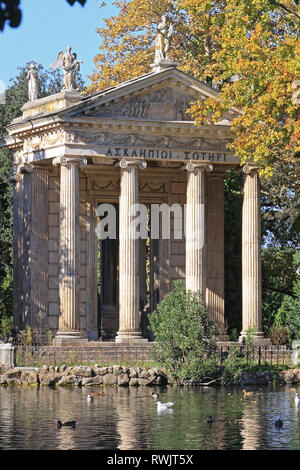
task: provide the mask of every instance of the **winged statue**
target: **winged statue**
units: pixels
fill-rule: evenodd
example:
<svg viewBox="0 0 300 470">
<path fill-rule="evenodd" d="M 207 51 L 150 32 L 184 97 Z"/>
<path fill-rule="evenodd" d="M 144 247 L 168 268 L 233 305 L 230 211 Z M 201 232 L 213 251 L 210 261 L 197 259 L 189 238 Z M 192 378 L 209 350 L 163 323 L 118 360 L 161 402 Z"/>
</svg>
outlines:
<svg viewBox="0 0 300 470">
<path fill-rule="evenodd" d="M 58 67 L 62 67 L 64 75 L 63 84 L 63 90 L 72 90 L 76 89 L 76 76 L 80 69 L 80 63 L 83 63 L 83 61 L 77 59 L 77 53 L 71 53 L 71 47 L 67 46 L 65 54 L 63 51 L 59 51 L 56 60 L 49 66 L 53 69 L 57 69 Z"/>
</svg>

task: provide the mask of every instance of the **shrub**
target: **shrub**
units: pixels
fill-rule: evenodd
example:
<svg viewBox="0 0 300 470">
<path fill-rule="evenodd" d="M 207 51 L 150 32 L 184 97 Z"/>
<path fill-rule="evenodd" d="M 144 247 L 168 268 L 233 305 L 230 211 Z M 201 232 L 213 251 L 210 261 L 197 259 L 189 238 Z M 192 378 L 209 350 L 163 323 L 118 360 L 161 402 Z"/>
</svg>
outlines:
<svg viewBox="0 0 300 470">
<path fill-rule="evenodd" d="M 214 324 L 208 319 L 206 310 L 200 293 L 187 292 L 182 281 L 175 281 L 173 290 L 158 304 L 156 309 L 149 317 L 150 327 L 153 331 L 156 343 L 153 348 L 152 353 L 154 358 L 160 365 L 164 367 L 167 373 L 171 374 L 177 383 L 198 382 L 198 383 L 208 379 L 214 378 L 219 371 L 219 367 L 217 359 L 217 351 L 216 340 L 217 330 Z"/>
<path fill-rule="evenodd" d="M 288 331 L 285 327 L 281 326 L 277 326 L 270 329 L 269 333 L 269 337 L 273 345 L 285 345 L 289 343 L 290 339 Z"/>
<path fill-rule="evenodd" d="M 13 333 L 13 319 L 12 317 L 8 317 L 4 316 L 6 317 L 2 317 L 0 321 L 0 339 L 6 342 L 12 337 Z"/>
<path fill-rule="evenodd" d="M 274 323 L 274 328 L 283 327 L 287 330 L 289 337 L 289 342 L 290 342 L 296 339 L 300 339 L 300 281 L 296 281 L 293 288 L 294 293 L 296 297 L 285 296 L 283 301 L 276 315 Z"/>
</svg>

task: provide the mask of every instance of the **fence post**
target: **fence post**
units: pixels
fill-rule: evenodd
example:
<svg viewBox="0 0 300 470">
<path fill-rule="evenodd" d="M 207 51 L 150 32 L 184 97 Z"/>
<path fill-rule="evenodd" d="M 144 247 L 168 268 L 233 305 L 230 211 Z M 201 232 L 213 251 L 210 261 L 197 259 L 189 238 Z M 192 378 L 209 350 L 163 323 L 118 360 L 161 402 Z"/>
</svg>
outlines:
<svg viewBox="0 0 300 470">
<path fill-rule="evenodd" d="M 223 350 L 222 345 L 220 350 L 221 356 L 220 363 L 222 366 L 223 358 Z"/>
<path fill-rule="evenodd" d="M 260 368 L 261 362 L 261 346 L 259 346 L 258 355 L 258 364 Z"/>
<path fill-rule="evenodd" d="M 271 359 L 271 363 L 270 361 L 272 367 L 272 358 L 273 350 L 271 345 L 270 351 L 271 355 L 270 353 Z"/>
<path fill-rule="evenodd" d="M 16 347 L 14 346 L 10 343 L 1 343 L 0 346 L 0 366 L 4 366 L 13 368 L 16 364 Z"/>
</svg>

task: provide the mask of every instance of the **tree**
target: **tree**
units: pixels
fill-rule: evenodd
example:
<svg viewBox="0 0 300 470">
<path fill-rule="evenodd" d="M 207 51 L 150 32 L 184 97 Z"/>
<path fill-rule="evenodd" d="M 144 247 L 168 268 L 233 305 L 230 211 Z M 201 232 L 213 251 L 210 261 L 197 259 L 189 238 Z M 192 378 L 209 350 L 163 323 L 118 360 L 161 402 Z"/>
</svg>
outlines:
<svg viewBox="0 0 300 470">
<path fill-rule="evenodd" d="M 294 293 L 293 297 L 289 296 L 285 296 L 281 305 L 275 317 L 274 326 L 278 328 L 279 327 L 284 327 L 288 334 L 288 342 L 300 339 L 300 282 L 298 279 L 294 285 L 293 289 Z"/>
<path fill-rule="evenodd" d="M 22 16 L 22 12 L 19 7 L 20 3 L 20 0 L 3 0 L 0 4 L 0 31 L 3 31 L 4 27 L 5 21 L 9 21 L 9 26 L 15 28 L 19 26 L 21 22 Z M 78 1 L 83 7 L 87 0 L 66 0 L 72 7 L 76 1 Z"/>
<path fill-rule="evenodd" d="M 282 162 L 280 163 L 275 163 L 273 169 L 273 174 L 267 178 L 261 178 L 261 196 L 262 218 L 262 230 L 264 247 L 272 247 L 270 246 L 283 247 L 288 246 L 296 248 L 300 246 L 300 231 L 291 231 L 291 227 L 300 208 L 300 180 L 296 165 Z"/>
<path fill-rule="evenodd" d="M 175 33 L 172 37 L 172 46 L 168 54 L 173 61 L 179 64 L 179 68 L 202 80 L 208 80 L 211 84 L 213 77 L 207 75 L 207 66 L 214 62 L 213 54 L 212 30 L 214 26 L 214 11 L 223 9 L 223 1 L 202 1 L 203 7 L 202 13 L 198 16 L 197 3 L 193 0 L 186 1 L 180 0 L 128 0 L 121 2 L 117 0 L 112 3 L 119 8 L 119 15 L 104 20 L 105 26 L 96 30 L 101 38 L 100 53 L 94 58 L 95 66 L 95 71 L 91 78 L 91 84 L 88 91 L 95 92 L 146 73 L 151 70 L 150 65 L 154 59 L 154 41 L 156 29 L 161 20 L 162 15 L 166 14 L 168 21 L 174 25 Z"/>
<path fill-rule="evenodd" d="M 266 0 L 246 1 L 242 0 L 232 0 L 227 2 L 223 13 L 225 21 L 215 32 L 213 36 L 218 46 L 213 55 L 215 62 L 213 69 L 216 75 L 215 80 L 222 84 L 219 101 L 208 99 L 203 103 L 199 101 L 192 106 L 192 114 L 199 125 L 208 122 L 217 122 L 225 111 L 233 107 L 238 109 L 242 114 L 234 120 L 232 127 L 234 138 L 232 148 L 243 162 L 251 159 L 262 165 L 261 174 L 268 175 L 273 173 L 274 162 L 286 162 L 294 164 L 299 175 L 299 164 L 297 159 L 300 149 L 300 129 L 299 108 L 292 102 L 293 84 L 300 72 L 300 46 L 299 37 L 300 11 L 298 1 L 285 0 L 281 2 Z"/>
<path fill-rule="evenodd" d="M 300 18 L 299 1 L 287 0 L 280 2 L 273 0 L 217 0 L 213 1 L 201 0 L 128 0 L 114 3 L 119 9 L 118 15 L 105 20 L 106 26 L 97 30 L 101 38 L 100 52 L 95 58 L 95 71 L 91 78 L 92 83 L 88 90 L 93 92 L 149 72 L 154 55 L 154 44 L 155 28 L 164 12 L 173 24 L 175 31 L 170 57 L 179 64 L 179 68 L 210 84 L 220 84 L 220 98 L 194 102 L 190 110 L 198 125 L 217 122 L 225 111 L 233 107 L 242 113 L 234 121 L 232 127 L 234 139 L 231 147 L 240 157 L 242 162 L 251 159 L 262 165 L 261 174 L 268 175 L 272 173 L 274 162 L 292 162 L 299 169 L 296 157 L 300 149 L 300 132 L 299 109 L 292 102 L 293 84 L 300 72 L 299 22 Z"/>
<path fill-rule="evenodd" d="M 291 247 L 270 247 L 264 249 L 262 252 L 262 299 L 263 327 L 265 332 L 268 332 L 273 325 L 278 311 L 280 308 L 285 296 L 293 297 L 294 295 L 293 286 L 297 279 L 297 265 L 294 260 L 295 254 L 295 248 Z"/>
<path fill-rule="evenodd" d="M 203 304 L 201 294 L 199 293 L 186 292 L 183 281 L 175 281 L 173 289 L 157 306 L 156 310 L 149 315 L 150 327 L 154 334 L 155 342 L 153 349 L 154 358 L 165 368 L 167 372 L 173 376 L 177 383 L 192 382 L 200 382 L 206 379 L 212 379 L 218 371 L 216 339 L 217 332 L 216 328 L 212 322 L 208 320 L 206 310 Z"/>
</svg>

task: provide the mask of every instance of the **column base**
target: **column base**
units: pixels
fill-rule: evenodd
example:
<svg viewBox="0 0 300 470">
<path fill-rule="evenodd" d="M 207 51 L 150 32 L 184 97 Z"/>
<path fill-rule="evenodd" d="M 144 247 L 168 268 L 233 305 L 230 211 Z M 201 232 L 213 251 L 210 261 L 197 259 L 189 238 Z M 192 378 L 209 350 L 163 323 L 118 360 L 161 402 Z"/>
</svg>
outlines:
<svg viewBox="0 0 300 470">
<path fill-rule="evenodd" d="M 53 345 L 57 346 L 70 345 L 83 345 L 87 343 L 88 341 L 85 331 L 72 331 L 68 332 L 64 331 L 58 331 L 53 341 Z"/>
<path fill-rule="evenodd" d="M 115 342 L 118 343 L 148 343 L 148 339 L 142 337 L 141 332 L 129 331 L 119 331 L 116 337 L 115 338 Z"/>
<path fill-rule="evenodd" d="M 269 338 L 265 337 L 263 332 L 256 332 L 253 339 L 252 344 L 256 346 L 267 346 L 271 345 L 271 341 Z M 247 333 L 243 331 L 242 331 L 239 338 L 239 342 L 241 343 L 246 339 Z"/>
</svg>

